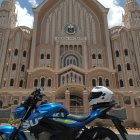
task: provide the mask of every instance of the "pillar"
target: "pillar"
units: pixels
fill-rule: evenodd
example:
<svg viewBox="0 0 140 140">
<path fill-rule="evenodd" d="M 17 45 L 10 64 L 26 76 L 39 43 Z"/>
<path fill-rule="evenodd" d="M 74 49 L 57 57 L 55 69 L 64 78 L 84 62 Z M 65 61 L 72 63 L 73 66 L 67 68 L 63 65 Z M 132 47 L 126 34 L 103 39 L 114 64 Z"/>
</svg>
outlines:
<svg viewBox="0 0 140 140">
<path fill-rule="evenodd" d="M 60 49 L 59 42 L 56 42 L 55 51 L 55 69 L 58 70 L 59 68 L 59 64 L 62 64 L 59 62 L 60 58 Z"/>
<path fill-rule="evenodd" d="M 109 36 L 108 24 L 106 23 L 108 23 L 107 20 L 108 9 L 105 13 L 104 11 L 104 19 L 105 31 L 106 37 L 105 35 L 106 39 L 106 43 L 107 53 L 108 61 L 108 65 L 110 69 L 113 69 L 113 59 L 112 54 L 110 41 Z"/>
<path fill-rule="evenodd" d="M 33 32 L 32 43 L 31 48 L 32 52 L 31 50 L 30 62 L 30 66 L 29 69 L 32 70 L 33 70 L 34 66 L 34 62 L 35 58 L 34 60 L 35 56 L 36 42 L 37 31 L 35 27 L 37 27 L 37 24 L 38 16 L 37 12 L 34 12 L 34 15 L 35 19 L 33 28 L 34 28 Z"/>
<path fill-rule="evenodd" d="M 131 95 L 131 102 L 132 108 L 133 114 L 132 112 L 134 120 L 134 121 L 138 122 L 138 120 L 136 110 L 135 104 L 134 99 L 135 101 L 135 96 L 133 95 Z"/>
<path fill-rule="evenodd" d="M 88 67 L 87 62 L 87 47 L 85 43 L 83 47 L 82 45 L 83 56 L 84 60 L 83 58 L 84 65 L 84 69 L 87 70 Z"/>
<path fill-rule="evenodd" d="M 50 102 L 55 102 L 55 98 L 56 92 L 54 89 L 52 92 L 52 101 Z"/>
<path fill-rule="evenodd" d="M 70 91 L 67 89 L 65 92 L 65 106 L 68 110 L 69 112 L 70 110 Z"/>
<path fill-rule="evenodd" d="M 5 67 L 5 61 L 6 53 L 8 45 L 8 39 L 10 32 L 10 30 L 8 29 L 4 32 L 6 33 L 2 35 L 5 37 L 2 37 L 2 41 L 3 39 L 2 43 L 4 44 L 1 44 L 2 50 L 3 48 L 2 54 L 0 51 L 1 55 L 0 53 L 1 57 L 0 58 L 1 58 L 0 63 L 1 68 L 0 69 L 0 87 L 2 87 L 2 83 L 3 79 L 2 80 L 3 76 L 3 71 Z"/>
<path fill-rule="evenodd" d="M 88 97 L 88 93 L 86 89 L 84 89 L 83 94 L 83 101 L 84 113 L 87 113 L 89 110 Z"/>
</svg>

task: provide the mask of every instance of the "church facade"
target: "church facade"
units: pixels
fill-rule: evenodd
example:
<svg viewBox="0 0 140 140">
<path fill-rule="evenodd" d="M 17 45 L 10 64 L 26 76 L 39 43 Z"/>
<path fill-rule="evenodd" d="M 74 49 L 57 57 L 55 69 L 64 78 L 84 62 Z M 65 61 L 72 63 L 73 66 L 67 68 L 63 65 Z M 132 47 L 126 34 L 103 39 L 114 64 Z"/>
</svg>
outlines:
<svg viewBox="0 0 140 140">
<path fill-rule="evenodd" d="M 89 111 L 88 100 L 88 96 L 92 88 L 99 85 L 109 87 L 114 93 L 114 99 L 117 101 L 116 110 L 125 109 L 128 120 L 133 120 L 140 123 L 140 10 L 136 1 L 137 0 L 125 0 L 125 14 L 123 17 L 124 26 L 119 26 L 108 29 L 107 16 L 109 10 L 102 5 L 96 0 L 45 0 L 37 7 L 33 9 L 34 17 L 34 21 L 33 30 L 27 27 L 21 26 L 16 27 L 15 0 L 3 0 L 0 10 L 0 104 L 1 108 L 4 108 L 19 104 L 23 100 L 38 86 L 44 87 L 45 97 L 49 102 L 58 102 L 64 104 L 69 111 L 73 113 L 85 113 Z"/>
</svg>

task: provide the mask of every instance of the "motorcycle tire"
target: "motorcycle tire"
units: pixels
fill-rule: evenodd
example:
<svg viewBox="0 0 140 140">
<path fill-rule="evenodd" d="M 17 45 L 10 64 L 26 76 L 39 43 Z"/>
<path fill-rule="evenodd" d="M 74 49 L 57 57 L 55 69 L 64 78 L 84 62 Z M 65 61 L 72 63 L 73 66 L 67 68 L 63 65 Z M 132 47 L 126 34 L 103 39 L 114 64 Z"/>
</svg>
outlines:
<svg viewBox="0 0 140 140">
<path fill-rule="evenodd" d="M 4 135 L 5 134 L 1 134 L 0 136 L 0 140 L 10 140 L 10 138 L 9 137 Z M 19 137 L 21 138 L 17 137 L 11 140 L 27 140 L 23 137 L 21 136 Z"/>
<path fill-rule="evenodd" d="M 94 128 L 90 128 L 88 132 L 89 133 L 84 134 L 80 140 L 119 140 L 119 137 L 111 130 L 107 128 L 101 127 L 92 127 Z"/>
</svg>

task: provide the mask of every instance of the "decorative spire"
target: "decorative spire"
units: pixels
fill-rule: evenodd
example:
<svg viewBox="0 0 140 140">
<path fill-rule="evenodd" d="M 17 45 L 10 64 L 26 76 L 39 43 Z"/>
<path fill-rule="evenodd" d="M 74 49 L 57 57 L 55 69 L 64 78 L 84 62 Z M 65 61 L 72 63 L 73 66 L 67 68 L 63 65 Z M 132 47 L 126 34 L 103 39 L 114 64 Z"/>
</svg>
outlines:
<svg viewBox="0 0 140 140">
<path fill-rule="evenodd" d="M 138 0 L 125 0 L 125 10 L 126 12 L 130 11 L 134 11 L 139 9 L 139 7 L 137 1 Z"/>
<path fill-rule="evenodd" d="M 3 0 L 3 2 L 1 4 L 1 8 L 3 8 L 11 11 L 15 11 L 15 0 Z"/>
<path fill-rule="evenodd" d="M 125 0 L 125 5 L 124 10 L 125 8 L 125 13 L 123 17 L 123 20 L 125 27 L 130 28 L 136 28 L 140 27 L 140 16 L 139 18 L 140 11 L 137 1 L 138 0 Z"/>
<path fill-rule="evenodd" d="M 1 8 L 0 12 L 2 16 L 2 18 L 0 19 L 1 23 L 0 21 L 0 26 L 8 28 L 14 28 L 16 26 L 16 22 L 17 16 L 15 12 L 15 1 L 17 0 L 3 0 L 2 4 L 1 2 L 1 6 L 0 10 Z"/>
</svg>

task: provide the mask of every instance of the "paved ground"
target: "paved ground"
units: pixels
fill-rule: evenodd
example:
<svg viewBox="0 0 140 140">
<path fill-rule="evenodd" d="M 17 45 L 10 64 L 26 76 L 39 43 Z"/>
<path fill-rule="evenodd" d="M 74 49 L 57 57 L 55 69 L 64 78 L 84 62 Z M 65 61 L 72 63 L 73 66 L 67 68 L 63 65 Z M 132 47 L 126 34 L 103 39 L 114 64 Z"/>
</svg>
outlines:
<svg viewBox="0 0 140 140">
<path fill-rule="evenodd" d="M 128 131 L 128 134 L 127 139 L 130 140 L 140 140 L 140 130 L 130 129 L 126 131 Z M 122 139 L 117 130 L 115 129 L 111 129 L 119 136 L 120 140 L 122 140 Z"/>
<path fill-rule="evenodd" d="M 140 129 L 139 131 L 133 130 L 127 130 L 129 131 L 129 135 L 127 137 L 128 140 L 140 140 Z M 34 140 L 34 139 L 31 135 L 30 137 L 30 133 L 27 133 L 27 136 L 29 140 Z M 117 135 L 118 133 L 118 135 L 120 139 L 121 140 L 123 140 L 116 130 L 115 129 L 113 130 Z M 48 140 L 45 138 L 43 139 L 41 140 Z"/>
</svg>

